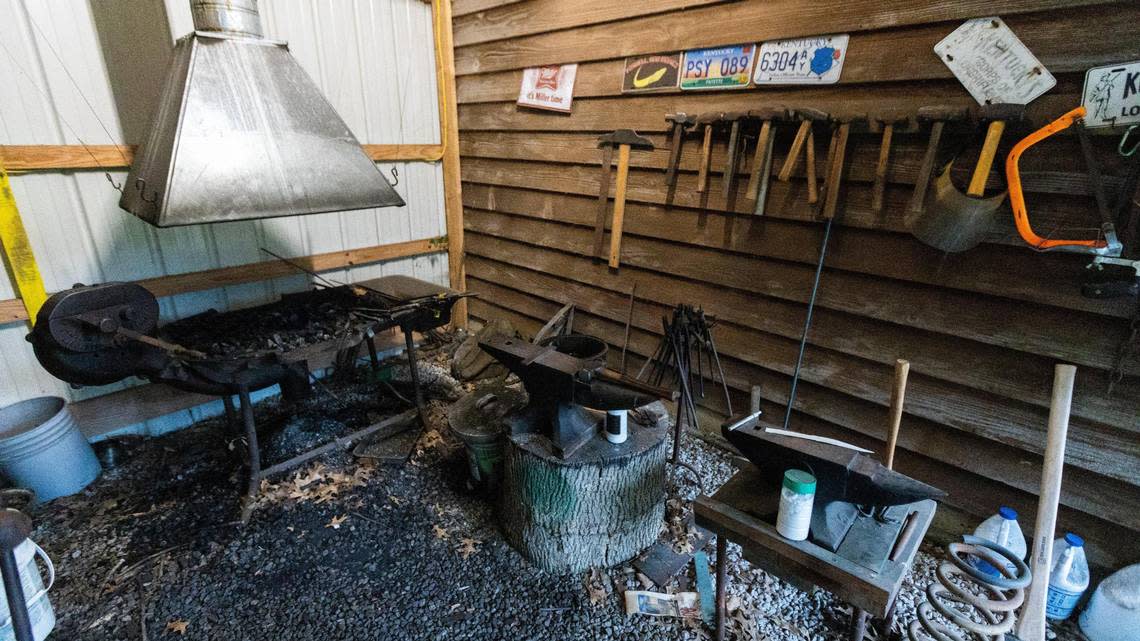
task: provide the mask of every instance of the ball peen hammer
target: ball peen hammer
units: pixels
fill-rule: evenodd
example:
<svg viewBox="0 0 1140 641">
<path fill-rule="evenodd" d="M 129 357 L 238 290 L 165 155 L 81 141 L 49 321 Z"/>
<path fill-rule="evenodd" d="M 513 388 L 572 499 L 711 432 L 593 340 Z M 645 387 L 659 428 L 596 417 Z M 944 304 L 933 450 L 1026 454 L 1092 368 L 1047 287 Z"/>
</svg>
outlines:
<svg viewBox="0 0 1140 641">
<path fill-rule="evenodd" d="M 697 193 L 704 193 L 707 188 L 711 159 L 713 132 L 714 126 L 723 120 L 724 112 L 713 112 L 699 115 L 696 119 L 695 124 L 703 129 L 703 138 L 699 165 Z"/>
<path fill-rule="evenodd" d="M 878 212 L 883 211 L 888 169 L 894 130 L 896 126 L 905 125 L 910 121 L 904 116 L 881 116 L 874 121 L 881 130 L 881 137 L 879 154 L 875 172 L 875 176 L 873 185 L 871 207 L 873 211 Z"/>
<path fill-rule="evenodd" d="M 828 169 L 826 184 L 826 198 L 823 206 L 822 213 L 825 219 L 833 219 L 835 215 L 839 198 L 839 192 L 846 160 L 845 156 L 852 124 L 866 121 L 866 116 L 862 114 L 840 116 L 834 120 L 837 124 L 834 134 L 835 147 Z"/>
<path fill-rule="evenodd" d="M 915 184 L 915 188 L 907 210 L 908 216 L 912 217 L 922 213 L 925 207 L 925 200 L 937 158 L 944 127 L 947 122 L 963 120 L 966 116 L 966 108 L 943 105 L 931 105 L 922 107 L 917 111 L 916 119 L 920 126 L 924 123 L 930 123 L 930 133 L 927 145 Z"/>
<path fill-rule="evenodd" d="M 629 129 L 623 129 L 599 137 L 597 146 L 611 150 L 615 145 L 618 149 L 618 161 L 609 259 L 609 267 L 616 269 L 620 267 L 620 257 L 622 234 L 631 149 L 653 150 L 654 146 L 650 140 Z M 604 234 L 604 212 L 600 214 L 601 226 L 595 228 L 595 256 L 601 256 L 602 246 L 598 241 Z"/>
<path fill-rule="evenodd" d="M 741 136 L 741 128 L 743 123 L 748 117 L 747 112 L 726 112 L 723 117 L 723 121 L 729 124 L 730 130 L 727 153 L 723 175 L 723 196 L 727 203 L 732 193 L 736 182 Z"/>
<path fill-rule="evenodd" d="M 669 164 L 666 170 L 666 184 L 671 188 L 675 187 L 684 137 L 687 130 L 695 124 L 697 118 L 682 112 L 666 115 L 666 121 L 671 124 L 672 137 Z"/>
<path fill-rule="evenodd" d="M 774 106 L 761 109 L 751 110 L 747 113 L 751 119 L 759 120 L 761 124 L 757 139 L 756 148 L 752 164 L 752 173 L 746 189 L 746 198 L 756 201 L 755 211 L 756 215 L 763 215 L 768 185 L 770 180 L 772 150 L 778 122 L 788 118 L 787 108 L 783 106 Z"/>
<path fill-rule="evenodd" d="M 812 130 L 814 121 L 826 121 L 830 118 L 826 112 L 809 108 L 796 108 L 791 112 L 793 117 L 801 121 L 790 149 L 778 175 L 778 179 L 782 182 L 788 182 L 798 163 L 801 154 Z"/>
</svg>

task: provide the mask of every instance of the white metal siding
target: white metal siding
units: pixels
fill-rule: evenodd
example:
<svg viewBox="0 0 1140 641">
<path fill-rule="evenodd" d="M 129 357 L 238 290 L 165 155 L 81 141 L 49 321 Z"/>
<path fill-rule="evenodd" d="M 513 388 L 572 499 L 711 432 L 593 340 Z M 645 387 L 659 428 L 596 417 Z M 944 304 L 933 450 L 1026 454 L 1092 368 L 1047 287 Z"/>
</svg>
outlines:
<svg viewBox="0 0 1140 641">
<path fill-rule="evenodd" d="M 289 257 L 445 235 L 442 170 L 439 164 L 399 163 L 380 166 L 386 173 L 395 165 L 406 207 L 157 230 L 117 208 L 118 193 L 101 171 L 13 175 L 11 183 L 49 293 L 79 283 L 137 279 L 267 260 L 259 246 Z M 159 69 L 140 67 L 124 82 L 122 69 L 108 69 L 110 44 L 133 64 L 148 56 L 146 42 L 170 42 L 193 29 L 187 0 L 0 0 L 0 144 L 124 144 L 124 131 L 139 131 L 139 113 L 119 113 L 125 99 L 128 105 L 147 104 L 158 91 L 166 60 L 158 61 Z M 289 41 L 291 50 L 363 144 L 440 143 L 431 8 L 420 0 L 261 0 L 261 15 L 267 38 Z M 0 325 L 0 406 L 44 393 L 79 399 L 121 388 L 125 384 L 73 391 L 41 370 L 24 338 L 28 328 L 22 324 Z M 205 311 L 252 305 L 307 286 L 309 278 L 300 276 L 165 298 L 161 304 L 164 320 Z M 332 272 L 331 277 L 350 281 L 390 274 L 405 274 L 447 285 L 447 258 L 445 253 Z M 191 421 L 191 412 L 152 421 L 148 431 L 164 431 Z M 0 298 L 15 297 L 9 280 L 0 278 Z M 126 171 L 111 171 L 111 179 L 121 185 Z"/>
</svg>

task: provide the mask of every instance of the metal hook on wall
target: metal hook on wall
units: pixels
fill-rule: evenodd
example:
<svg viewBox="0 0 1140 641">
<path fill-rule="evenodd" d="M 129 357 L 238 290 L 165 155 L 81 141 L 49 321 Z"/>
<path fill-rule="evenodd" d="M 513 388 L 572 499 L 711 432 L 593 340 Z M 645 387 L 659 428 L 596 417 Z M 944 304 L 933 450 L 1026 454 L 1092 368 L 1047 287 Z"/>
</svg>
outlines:
<svg viewBox="0 0 1140 641">
<path fill-rule="evenodd" d="M 1131 148 L 1126 150 L 1125 147 L 1133 133 L 1140 125 L 1133 124 L 1129 127 L 1122 136 L 1118 145 L 1118 153 L 1124 157 L 1132 157 L 1140 148 L 1140 140 L 1139 140 L 1132 144 Z"/>
</svg>

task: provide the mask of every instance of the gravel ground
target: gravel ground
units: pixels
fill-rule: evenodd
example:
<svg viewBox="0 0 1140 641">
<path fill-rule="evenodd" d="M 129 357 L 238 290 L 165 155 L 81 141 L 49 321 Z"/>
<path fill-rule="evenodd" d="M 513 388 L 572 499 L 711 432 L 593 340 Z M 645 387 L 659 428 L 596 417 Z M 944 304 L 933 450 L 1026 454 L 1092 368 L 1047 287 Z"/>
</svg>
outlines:
<svg viewBox="0 0 1140 641">
<path fill-rule="evenodd" d="M 532 568 L 502 540 L 489 502 L 467 488 L 464 453 L 446 429 L 446 398 L 454 395 L 449 380 L 433 386 L 429 422 L 411 461 L 402 467 L 373 465 L 344 454 L 332 455 L 264 487 L 264 496 L 247 527 L 237 525 L 241 446 L 219 420 L 205 421 L 187 430 L 132 446 L 121 466 L 109 471 L 82 495 L 54 501 L 34 515 L 38 526 L 33 536 L 56 562 L 58 577 L 51 598 L 59 618 L 53 638 L 90 640 L 167 639 L 708 639 L 711 631 L 697 622 L 624 615 L 620 592 L 643 587 L 629 564 L 593 574 L 554 575 Z M 849 609 L 824 592 L 805 594 L 743 562 L 738 546 L 730 545 L 730 638 L 780 641 L 845 639 Z M 285 428 L 273 445 L 284 453 L 310 443 L 313 431 L 338 433 L 398 411 L 389 401 L 378 401 L 364 374 L 347 380 L 327 381 L 312 400 L 290 407 L 270 398 L 256 407 L 259 423 L 266 432 Z M 727 452 L 688 436 L 683 458 L 700 471 L 710 489 L 723 483 L 734 472 Z M 935 559 L 921 553 L 899 599 L 900 624 L 912 619 L 915 600 L 933 575 Z M 698 490 L 682 470 L 669 473 L 670 516 L 678 517 Z M 447 376 L 442 352 L 424 369 Z M 693 584 L 691 564 L 681 582 Z M 406 397 L 398 372 L 393 384 Z"/>
</svg>

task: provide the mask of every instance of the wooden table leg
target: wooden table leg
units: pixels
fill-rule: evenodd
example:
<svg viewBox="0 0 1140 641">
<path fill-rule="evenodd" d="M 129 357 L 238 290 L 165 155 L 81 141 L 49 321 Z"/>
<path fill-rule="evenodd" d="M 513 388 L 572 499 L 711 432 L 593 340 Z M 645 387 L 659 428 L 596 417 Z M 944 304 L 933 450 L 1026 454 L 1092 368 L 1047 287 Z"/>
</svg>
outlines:
<svg viewBox="0 0 1140 641">
<path fill-rule="evenodd" d="M 851 641 L 863 641 L 865 634 L 869 616 L 866 611 L 860 608 L 853 608 L 851 624 L 851 632 L 850 637 Z"/>
<path fill-rule="evenodd" d="M 726 538 L 722 535 L 717 535 L 716 546 L 717 563 L 716 594 L 716 641 L 724 641 L 726 633 L 725 624 L 727 565 Z"/>
</svg>

